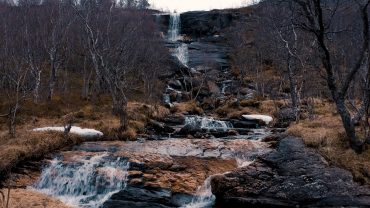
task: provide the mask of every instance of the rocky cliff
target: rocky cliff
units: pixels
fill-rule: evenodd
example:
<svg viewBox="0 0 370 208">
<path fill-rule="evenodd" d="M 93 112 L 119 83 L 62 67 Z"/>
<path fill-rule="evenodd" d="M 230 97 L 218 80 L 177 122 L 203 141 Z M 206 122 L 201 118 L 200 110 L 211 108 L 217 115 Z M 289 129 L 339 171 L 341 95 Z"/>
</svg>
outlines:
<svg viewBox="0 0 370 208">
<path fill-rule="evenodd" d="M 194 37 L 211 36 L 217 34 L 219 34 L 221 30 L 231 26 L 233 21 L 241 18 L 241 14 L 237 12 L 233 11 L 223 10 L 214 10 L 212 11 L 200 11 L 188 12 L 181 14 L 181 21 L 182 29 L 181 33 Z"/>
</svg>

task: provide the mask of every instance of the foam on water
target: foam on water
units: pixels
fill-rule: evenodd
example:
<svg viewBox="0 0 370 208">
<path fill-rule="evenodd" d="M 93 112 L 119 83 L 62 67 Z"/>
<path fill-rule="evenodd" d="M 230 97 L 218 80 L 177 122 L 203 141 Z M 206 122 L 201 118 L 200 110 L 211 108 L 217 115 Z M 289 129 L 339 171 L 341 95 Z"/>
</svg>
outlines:
<svg viewBox="0 0 370 208">
<path fill-rule="evenodd" d="M 230 122 L 224 121 L 216 120 L 213 118 L 204 117 L 196 116 L 189 116 L 185 118 L 185 125 L 189 124 L 191 125 L 198 126 L 203 129 L 217 129 L 226 130 L 234 127 L 232 125 Z"/>
<path fill-rule="evenodd" d="M 199 187 L 193 199 L 190 203 L 183 206 L 183 208 L 212 208 L 215 203 L 215 201 L 216 197 L 212 194 L 211 187 L 211 181 L 212 175 L 205 180 L 205 181 L 203 185 Z"/>
<path fill-rule="evenodd" d="M 70 206 L 91 208 L 95 207 L 99 207 L 114 194 L 126 187 L 127 177 L 127 171 L 129 167 L 129 163 L 125 159 L 119 158 L 114 158 L 105 153 L 100 153 L 93 156 L 83 156 L 77 155 L 72 158 L 72 161 L 64 161 L 59 157 L 53 159 L 49 166 L 44 169 L 39 180 L 32 188 L 38 191 L 57 198 Z"/>
</svg>

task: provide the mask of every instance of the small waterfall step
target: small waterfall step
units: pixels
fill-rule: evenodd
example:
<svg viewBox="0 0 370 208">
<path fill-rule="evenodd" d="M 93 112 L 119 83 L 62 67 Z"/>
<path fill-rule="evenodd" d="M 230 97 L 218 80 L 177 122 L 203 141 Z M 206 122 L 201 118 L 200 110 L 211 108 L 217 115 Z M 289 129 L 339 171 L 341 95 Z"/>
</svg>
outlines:
<svg viewBox="0 0 370 208">
<path fill-rule="evenodd" d="M 107 153 L 102 153 L 72 152 L 73 155 L 68 156 L 68 154 L 54 158 L 49 165 L 43 171 L 37 183 L 32 188 L 32 189 L 57 198 L 68 205 L 75 207 L 94 208 L 99 207 L 114 194 L 126 187 L 129 164 L 125 158 L 114 157 Z"/>
</svg>

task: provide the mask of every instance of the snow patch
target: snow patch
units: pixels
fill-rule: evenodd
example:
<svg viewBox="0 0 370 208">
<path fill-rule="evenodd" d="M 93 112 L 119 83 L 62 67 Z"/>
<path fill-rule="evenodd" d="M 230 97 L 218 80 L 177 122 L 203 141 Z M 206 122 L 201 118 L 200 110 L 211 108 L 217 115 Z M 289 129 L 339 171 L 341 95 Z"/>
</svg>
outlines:
<svg viewBox="0 0 370 208">
<path fill-rule="evenodd" d="M 103 133 L 94 129 L 81 128 L 76 126 L 72 126 L 70 133 L 78 135 L 83 137 L 90 138 L 94 138 L 103 136 Z M 40 132 L 52 131 L 57 132 L 63 132 L 65 131 L 65 127 L 46 127 L 42 128 L 39 128 L 33 129 L 33 131 Z"/>
<path fill-rule="evenodd" d="M 248 120 L 260 120 L 266 123 L 266 125 L 267 125 L 273 121 L 273 118 L 271 116 L 263 115 L 243 115 L 243 119 L 244 118 Z"/>
</svg>

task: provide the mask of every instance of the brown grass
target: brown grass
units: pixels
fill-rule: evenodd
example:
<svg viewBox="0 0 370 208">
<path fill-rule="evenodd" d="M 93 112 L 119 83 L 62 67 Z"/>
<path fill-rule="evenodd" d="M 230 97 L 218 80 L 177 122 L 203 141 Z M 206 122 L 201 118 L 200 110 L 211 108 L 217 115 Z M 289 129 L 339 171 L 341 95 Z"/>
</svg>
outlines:
<svg viewBox="0 0 370 208">
<path fill-rule="evenodd" d="M 187 114 L 196 115 L 202 115 L 204 113 L 203 109 L 200 108 L 195 101 L 187 101 L 189 102 L 177 103 L 176 103 L 174 107 L 171 111 L 173 112 L 171 113 L 179 113 L 187 115 Z"/>
<path fill-rule="evenodd" d="M 247 101 L 242 101 L 240 102 L 240 106 L 237 106 L 236 102 L 232 101 L 228 102 L 215 110 L 215 111 L 218 115 L 222 117 L 226 117 L 231 119 L 235 118 L 235 119 L 239 118 L 243 115 L 248 114 L 261 114 L 270 115 L 272 116 L 276 114 L 277 110 L 287 105 L 287 101 L 283 100 L 279 100 L 275 101 L 271 100 L 245 100 Z"/>
<path fill-rule="evenodd" d="M 137 134 L 144 132 L 146 123 L 151 119 L 159 119 L 166 116 L 170 113 L 168 109 L 162 106 L 153 106 L 135 102 L 129 102 L 128 106 L 129 128 L 123 135 L 119 135 L 117 130 L 119 126 L 119 119 L 111 114 L 111 108 L 109 102 L 104 100 L 96 105 L 82 101 L 74 100 L 81 106 L 75 105 L 76 106 L 65 105 L 60 99 L 56 98 L 53 102 L 39 104 L 25 103 L 22 109 L 28 109 L 20 111 L 17 123 L 17 134 L 15 138 L 10 138 L 7 132 L 6 120 L 0 120 L 0 178 L 4 177 L 9 171 L 23 161 L 41 158 L 47 154 L 79 143 L 84 141 L 83 139 L 73 135 L 65 139 L 62 133 L 39 132 L 32 132 L 31 130 L 38 127 L 55 126 L 61 126 L 65 124 L 66 117 L 73 117 L 74 125 L 86 128 L 93 128 L 101 131 L 105 134 L 104 140 L 114 140 L 118 139 L 125 140 L 132 140 L 136 139 Z M 48 112 L 51 112 L 49 116 Z"/>
<path fill-rule="evenodd" d="M 4 175 L 22 161 L 36 159 L 40 158 L 49 153 L 65 147 L 71 146 L 79 143 L 83 141 L 83 139 L 72 135 L 66 138 L 60 133 L 34 132 L 30 131 L 26 129 L 19 129 L 18 134 L 16 138 L 10 138 L 6 135 L 0 138 L 1 145 L 0 146 L 1 150 L 0 155 L 0 173 Z"/>
<path fill-rule="evenodd" d="M 68 208 L 70 207 L 66 205 L 60 201 L 44 194 L 39 193 L 29 189 L 12 189 L 10 192 L 9 204 L 9 208 Z M 7 193 L 7 190 L 4 190 L 5 193 Z"/>
<path fill-rule="evenodd" d="M 339 116 L 335 111 L 335 106 L 331 103 L 315 100 L 315 111 L 316 117 L 312 120 L 305 120 L 290 126 L 288 130 L 289 134 L 302 138 L 307 146 L 318 149 L 318 150 L 330 163 L 344 168 L 352 172 L 355 180 L 364 184 L 370 184 L 370 150 L 367 150 L 361 154 L 357 154 L 352 150 L 349 147 L 348 141 L 345 135 L 345 132 Z"/>
</svg>

